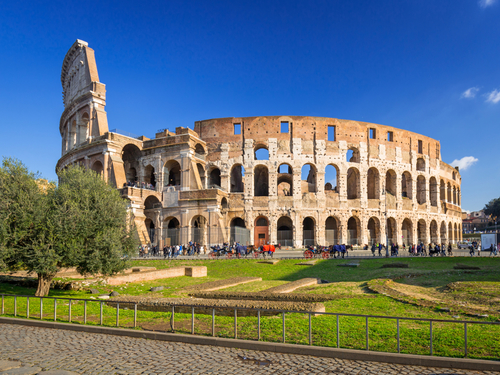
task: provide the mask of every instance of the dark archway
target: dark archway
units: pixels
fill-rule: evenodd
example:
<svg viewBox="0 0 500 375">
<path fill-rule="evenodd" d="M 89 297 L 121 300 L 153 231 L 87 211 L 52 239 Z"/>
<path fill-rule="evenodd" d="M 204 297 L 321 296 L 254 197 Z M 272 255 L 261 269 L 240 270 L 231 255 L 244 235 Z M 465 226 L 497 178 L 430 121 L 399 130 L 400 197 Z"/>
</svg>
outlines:
<svg viewBox="0 0 500 375">
<path fill-rule="evenodd" d="M 269 196 L 269 177 L 268 168 L 263 165 L 257 165 L 254 169 L 254 196 Z"/>
<path fill-rule="evenodd" d="M 315 245 L 315 225 L 314 220 L 310 217 L 306 217 L 303 221 L 303 245 L 306 246 L 311 245 Z"/>
<path fill-rule="evenodd" d="M 277 225 L 277 242 L 283 246 L 293 246 L 293 221 L 288 216 L 283 216 L 278 219 Z"/>
</svg>

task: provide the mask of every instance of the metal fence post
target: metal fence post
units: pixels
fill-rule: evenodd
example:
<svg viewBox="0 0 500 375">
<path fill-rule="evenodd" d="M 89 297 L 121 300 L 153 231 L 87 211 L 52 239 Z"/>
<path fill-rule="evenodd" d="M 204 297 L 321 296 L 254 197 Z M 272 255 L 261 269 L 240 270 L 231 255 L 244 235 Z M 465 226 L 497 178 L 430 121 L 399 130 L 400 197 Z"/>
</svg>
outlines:
<svg viewBox="0 0 500 375">
<path fill-rule="evenodd" d="M 397 320 L 397 350 L 399 354 L 400 352 L 400 331 L 399 318 L 395 320 Z"/>
<path fill-rule="evenodd" d="M 26 316 L 28 319 L 29 317 L 29 295 L 27 298 Z"/>
<path fill-rule="evenodd" d="M 368 352 L 369 348 L 369 329 L 368 320 L 368 316 L 364 317 L 366 318 L 366 324 L 365 322 L 366 328 L 366 349 Z"/>
<path fill-rule="evenodd" d="M 192 307 L 191 311 L 192 309 L 191 325 L 191 334 L 194 334 L 194 308 L 192 305 Z"/>
<path fill-rule="evenodd" d="M 430 354 L 432 357 L 433 353 L 433 334 L 432 319 L 430 322 Z"/>
<path fill-rule="evenodd" d="M 5 312 L 4 303 L 4 295 L 2 295 L 1 310 L 1 311 L 2 316 Z"/>
<path fill-rule="evenodd" d="M 171 324 L 172 331 L 173 333 L 175 328 L 174 324 L 175 308 L 175 304 L 174 306 L 173 304 L 172 309 Z"/>
<path fill-rule="evenodd" d="M 71 323 L 72 314 L 71 316 L 72 308 L 72 302 L 70 298 L 69 303 L 69 313 L 68 318 L 69 316 L 69 322 Z"/>
<path fill-rule="evenodd" d="M 137 303 L 134 303 L 134 328 L 138 327 L 137 326 Z"/>
<path fill-rule="evenodd" d="M 337 348 L 341 347 L 339 345 L 340 340 L 339 339 L 339 331 L 340 333 L 339 326 L 339 316 L 337 313 L 336 317 L 337 323 Z"/>
<path fill-rule="evenodd" d="M 311 313 L 308 314 L 309 328 L 309 332 L 308 330 L 309 336 L 309 345 L 312 345 L 312 326 Z"/>
<path fill-rule="evenodd" d="M 87 302 L 88 301 L 84 300 L 84 324 L 88 323 L 87 322 Z"/>
<path fill-rule="evenodd" d="M 464 357 L 467 357 L 468 355 L 468 345 L 467 328 L 467 322 L 465 322 L 464 325 Z"/>
<path fill-rule="evenodd" d="M 234 309 L 234 338 L 237 339 L 237 309 Z"/>
<path fill-rule="evenodd" d="M 215 310 L 213 307 L 212 312 L 212 336 L 215 336 Z"/>
<path fill-rule="evenodd" d="M 15 296 L 14 299 L 14 315 L 16 318 L 17 314 L 17 296 Z"/>
<path fill-rule="evenodd" d="M 100 305 L 100 325 L 103 325 L 103 303 L 101 300 Z"/>
<path fill-rule="evenodd" d="M 258 325 L 258 335 L 257 340 L 260 341 L 261 337 L 261 324 L 260 309 L 257 311 Z"/>
<path fill-rule="evenodd" d="M 282 315 L 282 340 L 284 344 L 285 342 L 285 313 L 283 310 Z"/>
<path fill-rule="evenodd" d="M 40 297 L 40 320 L 44 319 L 43 318 L 43 299 L 44 298 Z"/>
<path fill-rule="evenodd" d="M 57 319 L 57 298 L 54 298 L 54 321 L 58 320 Z"/>
<path fill-rule="evenodd" d="M 119 325 L 119 303 L 117 303 L 116 308 L 116 327 L 120 326 Z"/>
</svg>

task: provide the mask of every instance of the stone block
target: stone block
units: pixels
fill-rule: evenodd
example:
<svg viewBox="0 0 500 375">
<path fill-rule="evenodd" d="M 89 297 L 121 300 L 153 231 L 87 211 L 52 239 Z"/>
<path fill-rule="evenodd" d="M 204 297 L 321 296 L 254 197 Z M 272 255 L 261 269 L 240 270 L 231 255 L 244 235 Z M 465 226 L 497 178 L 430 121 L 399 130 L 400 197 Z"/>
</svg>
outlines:
<svg viewBox="0 0 500 375">
<path fill-rule="evenodd" d="M 207 275 L 207 267 L 205 266 L 194 266 L 192 267 L 185 267 L 185 274 L 186 276 L 195 277 L 206 277 Z"/>
</svg>

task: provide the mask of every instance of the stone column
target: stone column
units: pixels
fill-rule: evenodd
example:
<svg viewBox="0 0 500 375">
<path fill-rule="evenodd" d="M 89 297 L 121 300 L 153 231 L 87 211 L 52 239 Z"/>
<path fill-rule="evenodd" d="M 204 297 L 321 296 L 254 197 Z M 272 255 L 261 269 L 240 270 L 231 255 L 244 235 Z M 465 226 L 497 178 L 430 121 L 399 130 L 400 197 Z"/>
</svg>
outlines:
<svg viewBox="0 0 500 375">
<path fill-rule="evenodd" d="M 191 156 L 193 152 L 192 150 L 184 150 L 186 151 L 181 151 L 181 185 L 180 190 L 183 191 L 190 190 L 191 181 L 190 180 L 190 164 Z"/>
<path fill-rule="evenodd" d="M 303 227 L 301 218 L 298 212 L 296 212 L 291 215 L 294 216 L 293 223 L 293 227 L 294 231 L 293 235 L 294 241 L 294 247 L 298 247 L 299 248 L 303 247 Z"/>
</svg>

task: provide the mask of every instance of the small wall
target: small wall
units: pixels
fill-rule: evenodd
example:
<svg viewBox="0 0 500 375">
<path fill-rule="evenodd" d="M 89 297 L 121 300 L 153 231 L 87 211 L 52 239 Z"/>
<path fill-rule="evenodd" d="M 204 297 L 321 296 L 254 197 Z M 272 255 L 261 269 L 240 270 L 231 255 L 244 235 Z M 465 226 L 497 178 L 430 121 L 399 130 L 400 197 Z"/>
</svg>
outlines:
<svg viewBox="0 0 500 375">
<path fill-rule="evenodd" d="M 198 277 L 202 277 L 207 276 L 207 268 L 204 266 L 198 266 L 196 267 L 177 267 L 166 269 L 160 270 L 156 270 L 144 272 L 134 272 L 124 275 L 117 276 L 113 277 L 107 279 L 108 285 L 120 285 L 125 283 L 156 280 L 160 279 L 176 277 L 183 276 Z"/>
</svg>

